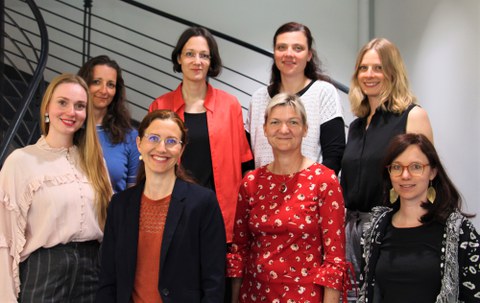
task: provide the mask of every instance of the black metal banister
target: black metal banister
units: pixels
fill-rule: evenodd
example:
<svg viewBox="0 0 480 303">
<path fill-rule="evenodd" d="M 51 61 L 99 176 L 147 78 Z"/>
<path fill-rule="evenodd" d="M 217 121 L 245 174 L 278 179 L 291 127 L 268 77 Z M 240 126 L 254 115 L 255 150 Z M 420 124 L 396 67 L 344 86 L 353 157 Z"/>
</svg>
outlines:
<svg viewBox="0 0 480 303">
<path fill-rule="evenodd" d="M 37 21 L 38 27 L 41 34 L 41 51 L 39 56 L 37 56 L 38 62 L 32 77 L 32 81 L 28 84 L 27 91 L 22 100 L 21 106 L 14 116 L 12 122 L 9 126 L 3 138 L 3 142 L 0 146 L 0 165 L 2 165 L 7 155 L 8 149 L 15 136 L 17 130 L 23 122 L 22 118 L 28 110 L 30 104 L 33 99 L 40 84 L 43 80 L 43 72 L 47 63 L 48 51 L 48 35 L 45 22 L 38 8 L 33 0 L 25 0 L 25 2 L 30 8 Z"/>
<path fill-rule="evenodd" d="M 153 13 L 185 25 L 190 27 L 193 26 L 201 26 L 201 25 L 195 23 L 167 13 L 151 7 L 149 6 L 133 0 L 120 0 L 122 1 L 142 9 Z M 207 27 L 202 26 L 210 31 L 214 35 L 225 40 L 241 46 L 267 56 L 272 56 L 272 53 L 266 50 L 256 46 L 230 36 Z"/>
</svg>

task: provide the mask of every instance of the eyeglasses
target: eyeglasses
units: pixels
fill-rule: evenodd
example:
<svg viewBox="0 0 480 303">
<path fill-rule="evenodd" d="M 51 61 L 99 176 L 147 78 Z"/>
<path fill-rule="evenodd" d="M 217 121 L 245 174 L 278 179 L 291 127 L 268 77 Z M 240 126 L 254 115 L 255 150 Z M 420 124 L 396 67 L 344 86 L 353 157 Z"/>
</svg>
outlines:
<svg viewBox="0 0 480 303">
<path fill-rule="evenodd" d="M 423 174 L 424 170 L 425 167 L 431 165 L 429 164 L 425 164 L 414 162 L 408 165 L 404 166 L 397 163 L 393 163 L 393 164 L 387 166 L 387 168 L 391 176 L 397 177 L 403 174 L 405 168 L 408 169 L 409 174 L 413 176 L 420 176 Z"/>
<path fill-rule="evenodd" d="M 184 56 L 189 59 L 195 59 L 197 56 L 198 54 L 199 59 L 203 61 L 208 61 L 212 58 L 211 57 L 209 54 L 205 53 L 198 53 L 191 51 L 187 51 L 183 53 Z"/>
<path fill-rule="evenodd" d="M 172 137 L 170 137 L 162 139 L 159 135 L 153 134 L 145 134 L 144 137 L 147 138 L 147 141 L 152 144 L 154 145 L 158 145 L 159 143 L 163 141 L 165 146 L 165 148 L 172 148 L 176 146 L 178 144 L 182 144 L 183 142 L 176 138 Z"/>
</svg>

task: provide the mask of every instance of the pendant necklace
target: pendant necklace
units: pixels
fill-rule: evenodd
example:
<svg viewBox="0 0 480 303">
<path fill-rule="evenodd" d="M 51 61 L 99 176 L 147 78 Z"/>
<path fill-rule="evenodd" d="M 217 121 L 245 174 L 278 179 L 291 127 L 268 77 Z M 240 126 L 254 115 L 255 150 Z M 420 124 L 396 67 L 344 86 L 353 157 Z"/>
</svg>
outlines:
<svg viewBox="0 0 480 303">
<path fill-rule="evenodd" d="M 296 170 L 296 171 L 290 174 L 286 177 L 283 177 L 283 181 L 280 181 L 280 185 L 278 188 L 280 193 L 286 193 L 288 189 L 288 183 L 293 180 L 301 169 L 303 165 L 303 157 L 302 160 L 299 166 Z M 273 174 L 274 178 L 276 178 L 275 174 Z"/>
<path fill-rule="evenodd" d="M 284 193 L 288 190 L 287 183 L 288 183 L 296 176 L 297 172 L 290 175 L 288 176 L 290 176 L 287 181 L 286 177 L 281 183 L 279 187 L 279 191 L 282 193 Z"/>
</svg>

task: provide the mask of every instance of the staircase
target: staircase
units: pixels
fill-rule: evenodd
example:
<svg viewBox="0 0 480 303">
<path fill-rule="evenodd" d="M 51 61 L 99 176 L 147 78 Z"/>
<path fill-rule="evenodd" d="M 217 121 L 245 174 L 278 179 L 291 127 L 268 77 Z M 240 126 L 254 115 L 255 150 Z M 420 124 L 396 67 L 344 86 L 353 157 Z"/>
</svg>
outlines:
<svg viewBox="0 0 480 303">
<path fill-rule="evenodd" d="M 131 12 L 131 16 L 145 16 L 140 19 L 119 17 L 112 13 L 111 7 L 97 0 L 98 5 L 91 6 L 93 1 L 49 0 L 37 1 L 38 7 L 33 0 L 0 0 L 0 26 L 4 27 L 0 48 L 0 167 L 8 154 L 12 149 L 34 143 L 38 137 L 38 109 L 44 89 L 43 75 L 47 81 L 64 72 L 75 73 L 88 58 L 102 54 L 108 55 L 119 63 L 126 84 L 128 105 L 133 119 L 139 121 L 144 117 L 149 105 L 156 97 L 176 88 L 181 80 L 181 75 L 173 72 L 170 60 L 170 54 L 178 37 L 186 27 L 198 25 L 144 5 L 137 1 L 127 0 L 115 1 L 116 11 Z M 267 85 L 269 74 L 268 67 L 272 61 L 272 53 L 214 30 L 210 29 L 216 38 L 222 53 L 223 71 L 219 76 L 208 80 L 214 87 L 224 90 L 238 98 L 243 108 L 245 116 L 251 95 L 259 87 Z M 348 88 L 338 82 L 332 81 L 339 90 L 348 93 Z M 161 30 L 148 24 L 162 24 Z M 47 51 L 50 59 L 46 66 Z M 147 25 L 142 23 L 145 19 L 149 21 Z"/>
<path fill-rule="evenodd" d="M 43 73 L 46 64 L 48 51 L 48 37 L 46 27 L 41 14 L 33 0 L 0 0 L 0 25 L 2 33 L 0 40 L 0 168 L 8 155 L 13 149 L 30 144 L 36 141 L 39 136 L 38 117 L 39 107 L 44 89 Z M 32 27 L 32 23 L 36 24 L 36 27 Z M 32 28 L 37 28 L 33 32 Z"/>
</svg>

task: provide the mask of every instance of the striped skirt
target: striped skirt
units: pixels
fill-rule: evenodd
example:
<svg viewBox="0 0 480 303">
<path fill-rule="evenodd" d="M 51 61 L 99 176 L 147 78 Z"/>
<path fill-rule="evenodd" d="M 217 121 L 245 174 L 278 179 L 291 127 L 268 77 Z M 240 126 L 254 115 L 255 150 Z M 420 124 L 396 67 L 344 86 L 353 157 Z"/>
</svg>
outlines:
<svg viewBox="0 0 480 303">
<path fill-rule="evenodd" d="M 32 253 L 26 260 L 20 263 L 20 289 L 19 302 L 23 303 L 38 302 L 52 302 L 85 303 L 94 302 L 96 293 L 98 286 L 99 262 L 99 241 L 89 241 L 87 242 L 73 242 L 65 244 L 61 244 L 50 248 L 41 248 Z"/>
</svg>

